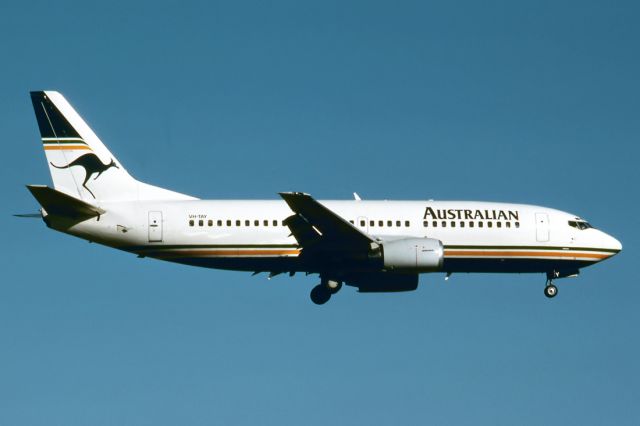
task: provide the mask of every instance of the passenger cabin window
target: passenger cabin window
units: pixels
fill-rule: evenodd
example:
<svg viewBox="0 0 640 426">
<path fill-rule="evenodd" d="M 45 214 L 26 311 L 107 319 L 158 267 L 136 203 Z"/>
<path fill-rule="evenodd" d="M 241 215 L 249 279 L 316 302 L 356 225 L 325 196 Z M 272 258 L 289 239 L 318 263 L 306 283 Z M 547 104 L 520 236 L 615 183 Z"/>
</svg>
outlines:
<svg viewBox="0 0 640 426">
<path fill-rule="evenodd" d="M 380 220 L 378 222 L 378 226 L 383 227 L 384 225 L 384 221 Z"/>
<path fill-rule="evenodd" d="M 268 226 L 269 225 L 269 221 L 267 220 L 263 220 L 263 224 L 264 226 Z"/>
<path fill-rule="evenodd" d="M 365 226 L 365 220 L 360 220 L 360 226 L 363 227 Z"/>
<path fill-rule="evenodd" d="M 213 220 L 209 219 L 211 220 L 208 220 L 208 226 L 211 226 L 209 227 L 213 226 Z"/>
<path fill-rule="evenodd" d="M 189 220 L 189 226 L 194 226 L 194 220 Z"/>
<path fill-rule="evenodd" d="M 236 220 L 236 226 L 240 227 L 241 226 L 241 222 L 240 220 Z"/>
<path fill-rule="evenodd" d="M 200 225 L 198 226 L 203 226 L 204 223 L 203 220 L 199 220 L 198 224 Z"/>
<path fill-rule="evenodd" d="M 410 227 L 410 221 L 406 220 L 408 221 L 405 221 L 405 227 Z"/>
<path fill-rule="evenodd" d="M 488 228 L 492 228 L 493 224 L 492 222 L 488 222 L 487 225 Z"/>
<path fill-rule="evenodd" d="M 401 221 L 399 220 L 396 221 L 396 226 L 399 227 L 401 226 Z"/>
<path fill-rule="evenodd" d="M 474 227 L 474 222 L 472 221 L 469 222 L 469 227 L 472 228 Z"/>
<path fill-rule="evenodd" d="M 433 221 L 432 223 L 433 227 L 437 227 L 437 221 Z"/>
<path fill-rule="evenodd" d="M 375 221 L 374 220 L 370 220 L 369 225 L 369 226 L 373 227 L 375 225 Z"/>
<path fill-rule="evenodd" d="M 222 226 L 223 222 L 222 220 L 217 220 L 217 226 Z"/>
<path fill-rule="evenodd" d="M 277 220 L 273 220 L 272 223 L 273 226 L 277 226 L 278 224 Z"/>
<path fill-rule="evenodd" d="M 424 221 L 423 224 L 424 227 L 428 227 L 428 221 Z"/>
<path fill-rule="evenodd" d="M 497 223 L 497 227 L 500 228 L 502 227 L 502 224 L 499 220 Z"/>
<path fill-rule="evenodd" d="M 393 225 L 393 222 L 390 220 L 387 221 L 387 226 L 390 227 L 394 226 Z"/>
</svg>

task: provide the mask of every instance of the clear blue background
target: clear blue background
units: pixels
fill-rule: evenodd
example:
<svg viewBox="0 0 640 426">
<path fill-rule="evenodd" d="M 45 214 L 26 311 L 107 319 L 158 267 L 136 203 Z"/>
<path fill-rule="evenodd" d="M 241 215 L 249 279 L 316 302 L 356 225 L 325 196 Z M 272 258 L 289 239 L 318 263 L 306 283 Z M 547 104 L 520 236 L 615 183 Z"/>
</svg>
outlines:
<svg viewBox="0 0 640 426">
<path fill-rule="evenodd" d="M 31 1 L 0 4 L 2 163 L 0 325 L 0 425 L 349 424 L 369 425 L 424 424 L 617 424 L 640 424 L 638 270 L 638 136 L 640 128 L 640 11 L 635 1 L 451 2 L 143 2 Z M 41 89 L 61 90 L 134 177 L 203 198 L 275 198 L 278 191 L 300 190 L 322 199 L 348 199 L 355 190 L 365 199 L 466 199 L 523 202 L 550 206 L 579 214 L 623 242 L 625 251 L 613 259 L 585 270 L 579 278 L 559 281 L 560 293 L 552 302 L 543 297 L 543 275 L 455 275 L 446 284 L 441 274 L 423 275 L 418 291 L 406 294 L 362 295 L 347 287 L 325 307 L 314 306 L 307 297 L 316 277 L 274 277 L 192 268 L 135 257 L 50 231 L 39 221 L 11 217 L 38 208 L 23 184 L 51 182 L 27 91 Z"/>
</svg>

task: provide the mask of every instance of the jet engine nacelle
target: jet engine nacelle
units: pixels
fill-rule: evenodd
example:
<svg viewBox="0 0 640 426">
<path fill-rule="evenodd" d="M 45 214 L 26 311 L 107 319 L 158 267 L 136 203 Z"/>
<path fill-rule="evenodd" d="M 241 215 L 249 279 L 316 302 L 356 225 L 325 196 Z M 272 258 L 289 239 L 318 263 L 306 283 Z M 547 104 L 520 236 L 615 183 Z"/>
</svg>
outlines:
<svg viewBox="0 0 640 426">
<path fill-rule="evenodd" d="M 438 240 L 429 238 L 409 238 L 386 242 L 382 244 L 383 262 L 385 270 L 390 270 L 412 272 L 424 272 L 437 271 L 441 270 L 444 256 L 444 251 L 442 242 Z"/>
</svg>

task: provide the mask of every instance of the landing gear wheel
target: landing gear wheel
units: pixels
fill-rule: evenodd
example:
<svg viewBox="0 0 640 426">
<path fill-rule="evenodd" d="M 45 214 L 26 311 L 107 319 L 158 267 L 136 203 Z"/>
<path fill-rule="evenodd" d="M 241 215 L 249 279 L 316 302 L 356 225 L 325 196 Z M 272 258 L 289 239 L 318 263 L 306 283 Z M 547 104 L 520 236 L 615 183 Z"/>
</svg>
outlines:
<svg viewBox="0 0 640 426">
<path fill-rule="evenodd" d="M 556 296 L 558 292 L 558 290 L 556 286 L 552 284 L 549 284 L 545 287 L 544 292 L 545 296 L 548 298 L 552 298 Z"/>
<path fill-rule="evenodd" d="M 329 280 L 326 286 L 330 294 L 335 294 L 340 291 L 342 287 L 342 283 L 338 281 L 335 281 Z"/>
<path fill-rule="evenodd" d="M 325 285 L 319 284 L 313 288 L 310 294 L 310 299 L 311 297 L 312 302 L 318 305 L 322 305 L 329 301 L 331 297 L 331 292 Z"/>
</svg>

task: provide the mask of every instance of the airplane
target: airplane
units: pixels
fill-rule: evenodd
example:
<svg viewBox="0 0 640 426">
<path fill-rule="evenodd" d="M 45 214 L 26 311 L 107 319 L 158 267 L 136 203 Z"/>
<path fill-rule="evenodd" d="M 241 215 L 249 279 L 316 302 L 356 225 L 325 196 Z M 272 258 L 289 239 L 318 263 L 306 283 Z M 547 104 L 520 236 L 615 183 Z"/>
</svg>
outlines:
<svg viewBox="0 0 640 426">
<path fill-rule="evenodd" d="M 41 207 L 38 214 L 50 228 L 73 236 L 145 257 L 196 266 L 274 275 L 301 273 L 319 275 L 320 283 L 311 289 L 310 298 L 316 305 L 324 304 L 345 285 L 356 287 L 360 293 L 416 291 L 421 273 L 442 272 L 448 277 L 454 273 L 546 273 L 545 295 L 550 299 L 557 295 L 556 279 L 577 276 L 581 268 L 609 259 L 621 251 L 621 243 L 576 215 L 540 206 L 491 202 L 457 201 L 364 201 L 354 192 L 354 200 L 319 201 L 304 192 L 282 192 L 276 200 L 205 200 L 144 183 L 133 178 L 61 94 L 54 91 L 33 91 L 31 97 L 53 185 L 26 185 Z"/>
</svg>

